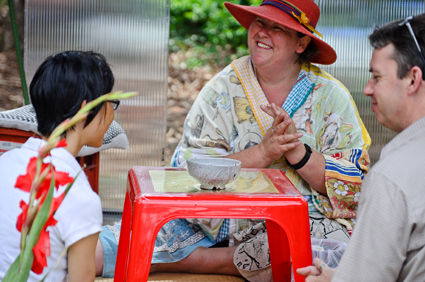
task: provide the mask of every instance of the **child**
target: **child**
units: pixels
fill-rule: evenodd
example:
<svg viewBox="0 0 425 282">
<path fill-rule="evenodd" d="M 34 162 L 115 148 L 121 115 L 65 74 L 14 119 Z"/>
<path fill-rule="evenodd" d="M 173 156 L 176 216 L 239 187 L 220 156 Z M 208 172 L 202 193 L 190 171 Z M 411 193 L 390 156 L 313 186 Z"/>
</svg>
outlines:
<svg viewBox="0 0 425 282">
<path fill-rule="evenodd" d="M 93 52 L 66 51 L 47 58 L 36 71 L 30 86 L 30 94 L 38 122 L 38 130 L 44 139 L 31 138 L 20 148 L 9 151 L 0 157 L 0 259 L 0 280 L 2 280 L 6 272 L 20 252 L 20 240 L 21 234 L 16 227 L 16 219 L 21 212 L 20 201 L 29 202 L 29 194 L 15 188 L 15 182 L 19 175 L 24 175 L 30 159 L 38 155 L 38 150 L 45 144 L 45 140 L 61 122 L 73 116 L 87 103 L 111 91 L 114 83 L 114 78 L 111 70 L 103 56 Z M 65 281 L 68 273 L 68 281 L 94 281 L 95 273 L 95 248 L 102 222 L 102 210 L 99 196 L 93 192 L 85 174 L 81 172 L 54 216 L 57 221 L 55 226 L 46 228 L 49 232 L 51 254 L 47 259 L 47 266 L 40 275 L 30 272 L 29 281 L 40 281 L 49 270 L 50 272 L 46 281 Z M 66 148 L 56 148 L 51 151 L 51 157 L 44 162 L 51 160 L 57 171 L 65 172 L 74 177 L 82 170 L 75 157 L 84 145 L 98 147 L 102 145 L 104 135 L 114 118 L 112 101 L 100 105 L 93 109 L 86 119 L 78 123 L 64 134 L 67 144 Z M 65 187 L 60 187 L 55 196 L 63 193 Z M 58 261 L 65 248 L 69 248 L 64 256 Z"/>
</svg>

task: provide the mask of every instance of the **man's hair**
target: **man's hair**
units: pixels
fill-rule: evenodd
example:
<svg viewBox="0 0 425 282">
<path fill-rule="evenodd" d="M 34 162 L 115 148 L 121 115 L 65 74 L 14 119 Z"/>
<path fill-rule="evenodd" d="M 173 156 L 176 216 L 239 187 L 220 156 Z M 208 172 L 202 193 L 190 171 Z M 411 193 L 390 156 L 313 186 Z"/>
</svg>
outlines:
<svg viewBox="0 0 425 282">
<path fill-rule="evenodd" d="M 112 72 L 103 55 L 94 52 L 66 51 L 47 58 L 38 68 L 30 84 L 30 93 L 31 101 L 35 109 L 38 123 L 38 131 L 44 136 L 49 136 L 56 127 L 65 120 L 73 116 L 79 111 L 84 100 L 88 103 L 105 94 L 111 92 L 114 84 L 114 78 Z M 90 123 L 103 106 L 104 102 L 94 108 L 87 117 L 84 127 Z"/>
<path fill-rule="evenodd" d="M 397 63 L 398 67 L 397 72 L 397 76 L 400 80 L 406 76 L 413 66 L 417 66 L 422 69 L 423 79 L 425 79 L 425 66 L 418 49 L 410 32 L 406 25 L 399 25 L 404 19 L 391 22 L 381 27 L 377 27 L 369 37 L 370 43 L 374 49 L 380 49 L 392 43 L 395 48 L 393 58 Z M 410 23 L 423 54 L 425 55 L 425 14 L 420 14 L 422 15 L 414 16 Z"/>
</svg>

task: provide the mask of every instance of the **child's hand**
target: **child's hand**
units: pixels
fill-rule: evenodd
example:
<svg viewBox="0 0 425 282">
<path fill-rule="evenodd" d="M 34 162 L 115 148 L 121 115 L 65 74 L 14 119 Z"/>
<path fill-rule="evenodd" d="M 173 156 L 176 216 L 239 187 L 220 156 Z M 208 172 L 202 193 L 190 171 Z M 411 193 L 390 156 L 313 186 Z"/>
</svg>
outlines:
<svg viewBox="0 0 425 282">
<path fill-rule="evenodd" d="M 270 105 L 260 105 L 261 109 L 266 113 L 275 119 L 280 115 L 283 115 L 284 117 L 284 121 L 289 120 L 287 119 L 291 120 L 291 122 L 288 126 L 284 133 L 285 134 L 293 134 L 297 132 L 297 131 L 294 124 L 289 116 L 289 115 L 283 108 L 279 107 L 278 107 L 273 103 Z"/>
</svg>

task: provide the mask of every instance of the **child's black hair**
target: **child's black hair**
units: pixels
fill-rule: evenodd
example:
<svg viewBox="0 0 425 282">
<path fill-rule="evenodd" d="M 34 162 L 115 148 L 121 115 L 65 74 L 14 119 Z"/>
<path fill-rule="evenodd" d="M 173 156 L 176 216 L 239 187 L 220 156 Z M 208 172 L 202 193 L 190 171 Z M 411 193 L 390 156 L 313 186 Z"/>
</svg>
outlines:
<svg viewBox="0 0 425 282">
<path fill-rule="evenodd" d="M 48 137 L 57 126 L 65 120 L 73 116 L 79 111 L 85 99 L 87 103 L 105 94 L 111 92 L 114 84 L 114 78 L 112 72 L 103 55 L 94 52 L 66 51 L 47 58 L 38 68 L 30 84 L 30 93 L 31 101 L 35 109 L 38 123 L 38 130 L 43 136 Z M 91 122 L 103 106 L 101 103 L 91 111 L 87 118 L 85 125 L 86 126 Z"/>
</svg>

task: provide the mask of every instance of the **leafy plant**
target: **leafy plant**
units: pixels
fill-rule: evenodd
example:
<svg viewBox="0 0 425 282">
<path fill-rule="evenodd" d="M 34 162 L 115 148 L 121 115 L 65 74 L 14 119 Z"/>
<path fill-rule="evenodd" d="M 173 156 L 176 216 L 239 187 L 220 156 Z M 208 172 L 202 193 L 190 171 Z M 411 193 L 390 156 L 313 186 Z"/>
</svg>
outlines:
<svg viewBox="0 0 425 282">
<path fill-rule="evenodd" d="M 192 58 L 187 63 L 189 67 L 203 64 L 209 62 L 213 62 L 221 64 L 227 64 L 231 59 L 232 54 L 238 57 L 248 54 L 248 50 L 246 42 L 247 32 L 228 11 L 224 5 L 225 0 L 171 0 L 170 16 L 170 51 L 173 52 L 181 50 L 185 51 L 189 49 L 200 55 Z M 258 5 L 263 1 L 259 0 L 234 0 L 228 2 L 245 5 Z"/>
</svg>

